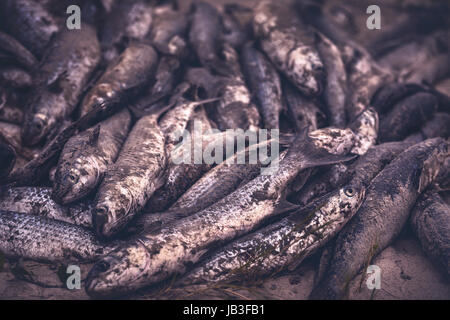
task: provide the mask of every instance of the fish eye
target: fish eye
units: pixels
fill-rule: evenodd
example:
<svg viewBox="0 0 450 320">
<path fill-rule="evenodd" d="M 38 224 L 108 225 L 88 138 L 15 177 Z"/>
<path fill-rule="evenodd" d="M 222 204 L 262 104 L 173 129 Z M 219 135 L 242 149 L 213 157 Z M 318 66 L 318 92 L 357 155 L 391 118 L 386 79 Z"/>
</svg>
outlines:
<svg viewBox="0 0 450 320">
<path fill-rule="evenodd" d="M 68 175 L 69 180 L 73 183 L 76 183 L 78 180 L 78 176 L 72 173 Z"/>
<path fill-rule="evenodd" d="M 345 189 L 344 192 L 348 197 L 353 197 L 355 194 L 355 189 L 351 187 L 349 187 Z"/>
</svg>

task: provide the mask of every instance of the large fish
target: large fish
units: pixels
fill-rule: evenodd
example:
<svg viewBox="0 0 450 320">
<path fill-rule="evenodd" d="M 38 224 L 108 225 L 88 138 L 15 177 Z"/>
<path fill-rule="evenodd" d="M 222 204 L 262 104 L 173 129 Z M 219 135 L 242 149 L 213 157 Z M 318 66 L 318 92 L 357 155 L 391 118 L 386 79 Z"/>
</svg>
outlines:
<svg viewBox="0 0 450 320">
<path fill-rule="evenodd" d="M 372 181 L 366 193 L 366 199 L 352 220 L 346 225 L 337 238 L 333 256 L 331 260 L 325 277 L 313 291 L 310 297 L 314 299 L 339 299 L 344 297 L 348 284 L 367 263 L 393 241 L 403 228 L 418 197 L 436 177 L 442 164 L 449 155 L 448 142 L 440 138 L 427 140 L 412 146 L 403 152 L 380 172 Z"/>
<path fill-rule="evenodd" d="M 88 25 L 83 25 L 81 30 L 62 30 L 52 41 L 37 75 L 37 85 L 29 100 L 28 111 L 25 115 L 25 120 L 22 132 L 22 140 L 25 145 L 31 146 L 42 142 L 53 131 L 59 127 L 62 121 L 71 115 L 78 103 L 81 95 L 100 59 L 100 48 L 95 30 Z"/>
<path fill-rule="evenodd" d="M 419 197 L 411 213 L 410 223 L 414 232 L 421 243 L 423 249 L 442 269 L 446 274 L 450 278 L 450 207 L 440 196 L 436 188 L 430 188 Z"/>
<path fill-rule="evenodd" d="M 315 34 L 307 27 L 296 13 L 294 7 L 283 3 L 264 0 L 258 3 L 255 9 L 253 24 L 255 34 L 259 39 L 262 48 L 277 68 L 286 75 L 293 84 L 306 95 L 311 96 L 316 96 L 320 94 L 324 88 L 325 68 L 318 52 L 315 46 Z"/>
<path fill-rule="evenodd" d="M 322 148 L 323 144 L 316 145 L 307 136 L 305 131 L 293 144 L 285 158 L 279 163 L 272 174 L 261 175 L 257 177 L 207 209 L 176 222 L 163 229 L 157 234 L 150 234 L 144 235 L 120 248 L 98 262 L 91 271 L 86 285 L 86 289 L 89 295 L 98 297 L 126 293 L 162 281 L 176 274 L 184 273 L 189 265 L 198 261 L 208 249 L 215 245 L 220 245 L 253 230 L 267 219 L 287 210 L 279 209 L 286 189 L 290 183 L 301 170 L 318 165 L 323 165 L 352 159 L 352 156 L 342 156 L 332 155 Z"/>
<path fill-rule="evenodd" d="M 250 90 L 255 97 L 264 123 L 264 128 L 269 129 L 279 129 L 279 119 L 280 113 L 283 108 L 282 93 L 280 78 L 277 72 L 270 61 L 264 56 L 264 54 L 257 50 L 252 43 L 248 43 L 243 47 L 241 56 L 244 73 L 248 82 Z"/>
<path fill-rule="evenodd" d="M 293 212 L 287 217 L 256 232 L 239 239 L 214 254 L 175 285 L 208 284 L 221 285 L 235 281 L 244 282 L 260 281 L 265 277 L 273 275 L 287 268 L 296 268 L 303 260 L 311 255 L 339 232 L 344 225 L 352 218 L 364 200 L 365 187 L 349 185 L 335 191 L 316 200 L 307 206 Z"/>
<path fill-rule="evenodd" d="M 79 200 L 92 192 L 98 186 L 109 166 L 114 163 L 127 136 L 130 128 L 131 118 L 129 111 L 125 109 L 100 123 L 94 127 L 82 132 L 71 138 L 65 145 L 60 157 L 55 174 L 55 179 L 53 187 L 53 198 L 57 201 L 63 204 L 67 204 Z"/>
</svg>

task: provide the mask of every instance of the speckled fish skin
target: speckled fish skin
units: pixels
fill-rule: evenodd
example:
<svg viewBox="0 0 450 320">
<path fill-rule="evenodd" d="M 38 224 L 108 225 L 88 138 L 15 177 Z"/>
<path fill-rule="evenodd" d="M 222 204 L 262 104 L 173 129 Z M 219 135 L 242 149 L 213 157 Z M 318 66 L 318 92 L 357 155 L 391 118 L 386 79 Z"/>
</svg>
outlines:
<svg viewBox="0 0 450 320">
<path fill-rule="evenodd" d="M 96 206 L 93 216 L 93 220 L 97 235 L 107 238 L 112 236 L 125 227 L 134 216 L 139 213 L 153 193 L 163 184 L 164 172 L 166 165 L 165 138 L 157 122 L 158 115 L 148 115 L 139 119 L 133 127 L 124 144 L 115 163 L 108 169 L 96 195 Z"/>
<path fill-rule="evenodd" d="M 161 53 L 179 58 L 183 57 L 187 54 L 188 46 L 187 41 L 188 17 L 182 12 L 174 10 L 169 6 L 154 7 L 154 20 L 153 27 L 149 36 L 149 40 L 156 49 Z"/>
<path fill-rule="evenodd" d="M 252 43 L 247 43 L 243 48 L 241 56 L 243 69 L 251 91 L 256 98 L 258 105 L 264 124 L 264 128 L 269 129 L 279 129 L 279 117 L 280 113 L 283 108 L 282 93 L 280 78 L 277 72 L 272 64 L 261 52 L 256 49 Z"/>
<path fill-rule="evenodd" d="M 80 133 L 72 138 L 66 143 L 59 159 L 56 171 L 52 197 L 58 202 L 65 205 L 81 199 L 94 191 L 101 181 L 109 165 L 113 164 L 116 159 L 129 131 L 131 123 L 131 116 L 128 110 L 124 110 L 103 121 L 94 127 Z"/>
<path fill-rule="evenodd" d="M 265 228 L 240 239 L 220 250 L 183 278 L 177 285 L 205 284 L 226 284 L 237 280 L 246 282 L 259 281 L 264 277 L 271 276 L 285 269 L 297 266 L 340 231 L 343 226 L 353 217 L 363 201 L 365 192 L 365 188 L 350 185 L 335 191 L 321 198 L 283 219 Z"/>
<path fill-rule="evenodd" d="M 103 57 L 106 62 L 110 62 L 119 56 L 125 47 L 128 40 L 141 40 L 147 35 L 152 25 L 152 6 L 145 1 L 141 0 L 132 0 L 130 1 L 117 1 L 112 8 L 112 11 L 108 13 L 103 24 L 99 34 L 100 42 L 102 47 Z"/>
<path fill-rule="evenodd" d="M 97 105 L 103 103 L 107 106 L 101 118 L 105 118 L 112 113 L 125 102 L 127 98 L 132 97 L 146 85 L 153 76 L 157 66 L 158 60 L 158 56 L 155 50 L 151 46 L 144 44 L 133 43 L 115 60 L 110 64 L 105 72 L 85 96 L 81 106 L 81 115 L 86 114 Z"/>
<path fill-rule="evenodd" d="M 446 273 L 447 278 L 450 278 L 450 207 L 440 196 L 436 188 L 430 188 L 419 197 L 411 213 L 410 223 L 413 231 L 419 240 L 423 249 L 426 253 Z"/>
<path fill-rule="evenodd" d="M 35 56 L 19 42 L 14 38 L 0 31 L 0 49 L 5 52 L 12 56 L 13 59 L 19 64 L 24 67 L 28 70 L 31 70 L 37 66 L 38 62 Z"/>
<path fill-rule="evenodd" d="M 389 111 L 396 104 L 405 98 L 419 92 L 425 91 L 424 87 L 418 84 L 408 83 L 391 83 L 382 87 L 376 92 L 372 98 L 371 102 L 371 106 L 380 114 L 384 114 Z"/>
<path fill-rule="evenodd" d="M 55 20 L 45 9 L 39 2 L 28 0 L 5 0 L 0 2 L 0 19 L 5 31 L 13 36 L 24 45 L 39 58 L 42 56 L 48 43 L 53 35 L 58 32 L 59 28 Z"/>
<path fill-rule="evenodd" d="M 423 123 L 431 118 L 434 112 L 437 111 L 438 105 L 438 101 L 432 94 L 419 92 L 402 100 L 393 107 L 391 111 L 384 115 L 380 120 L 380 141 L 384 142 L 391 141 L 402 140 L 411 132 L 418 130 Z"/>
<path fill-rule="evenodd" d="M 297 132 L 299 132 L 308 126 L 309 126 L 310 130 L 315 130 L 324 126 L 326 117 L 321 111 L 319 102 L 315 99 L 310 99 L 301 94 L 300 91 L 287 81 L 282 81 L 282 89 L 286 107 Z"/>
<path fill-rule="evenodd" d="M 61 121 L 65 119 L 73 112 L 90 77 L 100 60 L 100 49 L 95 29 L 87 25 L 82 25 L 81 30 L 70 30 L 66 29 L 57 35 L 52 41 L 42 64 L 37 73 L 37 84 L 36 88 L 29 98 L 28 112 L 26 113 L 22 133 L 22 140 L 24 144 L 31 146 L 42 142 L 50 132 L 55 130 L 60 125 Z"/>
<path fill-rule="evenodd" d="M 17 155 L 13 146 L 12 147 L 0 132 L 0 182 L 3 178 L 7 177 L 14 167 L 16 160 Z"/>
<path fill-rule="evenodd" d="M 324 85 L 325 69 L 319 54 L 315 46 L 315 36 L 301 20 L 291 5 L 287 5 L 283 3 L 264 0 L 258 3 L 254 15 L 253 24 L 255 35 L 259 38 L 261 47 L 271 60 L 276 67 L 287 76 L 292 83 L 307 96 L 317 96 L 322 92 Z"/>
<path fill-rule="evenodd" d="M 372 181 L 366 193 L 366 199 L 354 217 L 344 228 L 340 233 L 337 239 L 333 257 L 326 276 L 312 292 L 310 298 L 315 299 L 342 299 L 349 281 L 354 278 L 369 259 L 375 256 L 390 244 L 398 235 L 409 218 L 410 212 L 420 194 L 433 182 L 446 157 L 450 156 L 448 142 L 441 138 L 434 138 L 414 145 L 403 152 L 380 172 Z"/>
<path fill-rule="evenodd" d="M 221 35 L 220 15 L 214 6 L 206 2 L 198 1 L 193 4 L 191 10 L 192 10 L 191 23 L 189 34 L 189 41 L 201 64 L 211 71 L 217 71 L 221 74 L 227 74 L 227 70 L 221 61 L 218 56 L 219 43 Z"/>
<path fill-rule="evenodd" d="M 0 66 L 0 85 L 7 88 L 20 89 L 26 89 L 32 87 L 32 76 L 26 71 L 19 67 L 13 66 Z"/>
<path fill-rule="evenodd" d="M 93 233 L 87 229 L 79 226 L 72 225 L 68 223 L 43 217 L 20 213 L 1 210 L 0 215 L 0 249 L 6 256 L 19 257 L 46 262 L 90 262 L 98 259 L 109 252 L 113 249 L 113 245 L 104 245 L 98 241 Z"/>
<path fill-rule="evenodd" d="M 53 200 L 51 196 L 52 192 L 52 188 L 42 187 L 18 187 L 16 188 L 8 188 L 0 193 L 0 210 L 31 214 L 62 221 L 76 225 L 91 228 L 92 226 L 92 216 L 91 212 L 92 206 L 90 201 L 82 202 L 69 206 L 60 205 Z"/>
<path fill-rule="evenodd" d="M 364 155 L 370 147 L 376 144 L 378 138 L 379 126 L 379 118 L 377 113 L 374 108 L 369 107 L 362 112 L 350 125 L 350 129 L 355 133 L 355 144 L 352 149 L 352 153 L 360 155 Z"/>
<path fill-rule="evenodd" d="M 198 261 L 206 251 L 214 245 L 224 243 L 253 230 L 267 219 L 281 213 L 277 208 L 284 197 L 284 191 L 299 172 L 305 168 L 333 163 L 352 159 L 354 157 L 332 155 L 321 148 L 322 144 L 316 145 L 308 139 L 305 132 L 296 139 L 285 158 L 281 162 L 273 175 L 260 175 L 215 204 L 204 210 L 174 223 L 163 229 L 156 235 L 144 235 L 113 252 L 97 263 L 90 272 L 86 285 L 86 290 L 89 295 L 97 297 L 111 296 L 126 293 L 158 282 L 180 273 L 184 273 L 189 265 Z"/>
<path fill-rule="evenodd" d="M 318 41 L 317 42 L 317 49 L 326 69 L 326 80 L 323 95 L 326 106 L 327 107 L 329 123 L 332 126 L 341 127 L 345 127 L 347 123 L 345 108 L 347 91 L 347 76 L 344 63 L 341 56 L 339 48 L 326 37 L 324 35 L 317 32 Z"/>
</svg>

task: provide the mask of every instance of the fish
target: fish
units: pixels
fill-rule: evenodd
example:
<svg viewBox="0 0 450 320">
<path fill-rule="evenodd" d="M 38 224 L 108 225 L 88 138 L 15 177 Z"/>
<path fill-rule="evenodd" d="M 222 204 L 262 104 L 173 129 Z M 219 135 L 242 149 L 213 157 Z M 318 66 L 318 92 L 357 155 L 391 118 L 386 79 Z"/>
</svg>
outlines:
<svg viewBox="0 0 450 320">
<path fill-rule="evenodd" d="M 306 134 L 306 129 L 292 145 L 286 156 L 272 175 L 260 175 L 213 205 L 195 214 L 177 221 L 162 229 L 156 234 L 145 234 L 121 247 L 97 262 L 89 273 L 86 285 L 86 292 L 92 297 L 103 297 L 123 294 L 167 279 L 176 274 L 185 273 L 188 266 L 198 261 L 212 246 L 225 243 L 253 230 L 267 219 L 287 211 L 286 207 L 280 208 L 284 192 L 288 185 L 301 170 L 315 166 L 350 160 L 353 156 L 332 155 L 320 147 L 324 144 L 315 145 Z"/>
<path fill-rule="evenodd" d="M 87 201 L 79 202 L 69 206 L 60 205 L 52 199 L 52 189 L 48 187 L 18 187 L 14 188 L 7 188 L 0 193 L 0 210 L 29 214 L 66 222 L 71 224 L 88 228 L 92 228 L 92 213 L 91 215 L 92 206 L 91 201 Z"/>
<path fill-rule="evenodd" d="M 130 104 L 129 99 L 137 95 L 149 82 L 153 78 L 158 62 L 158 56 L 155 50 L 151 46 L 141 43 L 131 43 L 119 57 L 110 64 L 106 70 L 87 93 L 81 104 L 81 115 L 85 115 L 97 105 L 102 103 L 106 106 L 103 113 L 99 115 L 100 119 L 105 119 L 116 111 L 125 104 Z"/>
<path fill-rule="evenodd" d="M 83 227 L 74 225 L 61 221 L 50 219 L 45 217 L 0 210 L 0 251 L 5 255 L 9 257 L 20 257 L 45 262 L 60 262 L 64 263 L 73 262 L 93 262 L 109 252 L 114 248 L 113 244 L 103 244 L 99 242 L 92 231 Z"/>
<path fill-rule="evenodd" d="M 52 198 L 64 205 L 77 201 L 92 193 L 100 183 L 108 168 L 108 166 L 114 163 L 127 136 L 131 125 L 131 116 L 128 110 L 124 109 L 95 126 L 74 136 L 66 143 L 59 159 L 55 173 L 55 181 L 53 185 L 53 189 Z"/>
<path fill-rule="evenodd" d="M 380 128 L 379 135 L 382 142 L 401 140 L 405 138 L 411 132 L 418 130 L 423 123 L 431 118 L 434 112 L 436 112 L 438 107 L 438 102 L 434 95 L 424 92 L 419 92 L 404 99 L 399 102 L 386 114 L 380 119 Z"/>
<path fill-rule="evenodd" d="M 347 81 L 347 76 L 345 67 L 339 48 L 329 39 L 317 31 L 317 42 L 316 46 L 324 65 L 326 69 L 326 79 L 323 94 L 324 101 L 326 105 L 326 109 L 328 114 L 329 124 L 332 126 L 344 128 L 347 124 L 346 113 Z"/>
<path fill-rule="evenodd" d="M 316 39 L 315 35 L 296 13 L 293 6 L 265 0 L 259 2 L 255 9 L 253 21 L 253 27 L 255 36 L 259 38 L 259 42 L 262 49 L 267 55 L 277 69 L 285 75 L 301 92 L 307 96 L 318 96 L 324 88 L 325 68 L 324 64 L 315 45 Z"/>
<path fill-rule="evenodd" d="M 133 0 L 129 1 L 121 1 L 117 2 L 112 6 L 112 10 L 106 15 L 99 33 L 99 37 L 105 62 L 109 63 L 119 56 L 126 47 L 127 42 L 134 40 L 143 40 L 149 32 L 152 26 L 153 18 L 153 10 L 151 5 L 145 1 L 141 0 Z"/>
<path fill-rule="evenodd" d="M 32 70 L 37 66 L 38 62 L 37 58 L 26 48 L 18 41 L 13 37 L 5 33 L 0 31 L 0 49 L 4 52 L 11 56 L 14 60 L 16 62 L 30 72 Z"/>
<path fill-rule="evenodd" d="M 13 66 L 0 66 L 0 83 L 3 87 L 17 89 L 26 89 L 32 87 L 32 76 L 26 71 L 19 67 Z"/>
<path fill-rule="evenodd" d="M 167 164 L 167 157 L 165 147 L 165 136 L 158 124 L 158 117 L 168 108 L 162 108 L 159 112 L 142 117 L 135 123 L 122 148 L 115 163 L 109 167 L 105 174 L 104 178 L 98 189 L 95 200 L 95 208 L 93 212 L 93 221 L 97 236 L 104 238 L 110 238 L 124 228 L 142 209 L 154 192 L 164 184 L 165 171 Z"/>
<path fill-rule="evenodd" d="M 13 146 L 12 147 L 0 132 L 0 181 L 7 177 L 14 167 L 14 166 L 16 162 L 16 156 L 17 158 L 16 152 Z"/>
<path fill-rule="evenodd" d="M 187 34 L 189 22 L 188 16 L 179 10 L 175 10 L 170 6 L 166 6 L 162 5 L 154 8 L 154 18 L 153 27 L 148 37 L 150 42 L 160 53 L 178 58 L 179 59 L 188 55 L 188 47 Z"/>
<path fill-rule="evenodd" d="M 422 127 L 419 132 L 410 135 L 403 141 L 416 141 L 417 143 L 427 139 L 439 137 L 448 138 L 450 135 L 450 114 L 442 112 L 438 112 L 433 115 L 431 119 L 426 122 Z"/>
<path fill-rule="evenodd" d="M 239 20 L 234 14 L 236 10 L 229 5 L 224 5 L 223 11 L 221 17 L 222 34 L 221 37 L 223 42 L 226 43 L 236 49 L 240 49 L 249 39 L 249 31 Z"/>
<path fill-rule="evenodd" d="M 370 105 L 381 115 L 386 113 L 390 111 L 393 106 L 405 98 L 409 96 L 413 95 L 417 93 L 426 91 L 426 88 L 418 84 L 412 83 L 390 83 L 381 87 L 372 97 Z"/>
<path fill-rule="evenodd" d="M 45 57 L 37 73 L 36 86 L 27 103 L 28 110 L 25 114 L 24 124 L 21 135 L 23 143 L 28 146 L 34 146 L 44 141 L 49 133 L 58 129 L 61 122 L 70 116 L 76 107 L 90 77 L 100 60 L 100 48 L 95 30 L 88 25 L 83 25 L 81 30 L 70 30 L 66 29 L 57 34 L 51 42 Z"/>
<path fill-rule="evenodd" d="M 265 277 L 271 276 L 286 269 L 293 269 L 336 235 L 339 231 L 354 215 L 364 200 L 365 188 L 357 186 L 349 185 L 323 196 L 307 206 L 290 213 L 288 217 L 235 241 L 208 258 L 174 285 L 174 287 L 194 284 L 225 285 L 236 281 L 249 283 L 261 281 Z"/>
<path fill-rule="evenodd" d="M 17 106 L 18 102 L 13 95 L 9 95 L 5 90 L 0 90 L 0 121 L 5 121 L 12 124 L 20 125 L 23 120 L 23 110 Z M 20 138 L 20 131 L 19 136 Z"/>
<path fill-rule="evenodd" d="M 398 235 L 408 220 L 410 212 L 419 196 L 435 179 L 445 159 L 449 155 L 448 142 L 441 138 L 436 138 L 423 141 L 408 148 L 386 166 L 372 181 L 367 189 L 365 201 L 353 218 L 343 229 L 337 237 L 334 252 L 325 276 L 312 292 L 309 299 L 340 299 L 344 297 L 348 284 L 366 264 L 370 264 L 371 259 L 389 245 Z"/>
<path fill-rule="evenodd" d="M 450 206 L 444 201 L 435 188 L 431 187 L 420 196 L 412 210 L 409 222 L 414 233 L 419 240 L 424 251 L 444 272 L 448 279 L 450 276 L 450 253 L 449 249 L 450 245 Z"/>
<path fill-rule="evenodd" d="M 44 52 L 52 37 L 55 34 L 62 28 L 47 10 L 38 2 L 30 0 L 6 0 L 0 2 L 0 19 L 3 30 L 14 37 L 35 55 L 39 59 L 43 56 Z"/>
<path fill-rule="evenodd" d="M 241 58 L 244 72 L 251 92 L 255 97 L 263 120 L 264 128 L 269 129 L 278 129 L 280 113 L 283 108 L 281 81 L 277 72 L 272 64 L 264 55 L 264 54 L 257 50 L 252 43 L 246 43 L 242 49 Z"/>
<path fill-rule="evenodd" d="M 219 12 L 213 5 L 202 1 L 197 1 L 191 5 L 191 23 L 189 33 L 189 42 L 191 46 L 202 66 L 212 72 L 216 72 L 221 75 L 227 75 L 229 71 L 218 56 L 221 34 L 221 25 Z"/>
<path fill-rule="evenodd" d="M 374 108 L 370 107 L 362 112 L 349 126 L 351 130 L 355 133 L 355 144 L 352 149 L 352 153 L 360 155 L 364 155 L 370 147 L 376 144 L 378 138 L 379 126 L 379 119 L 378 114 Z"/>
<path fill-rule="evenodd" d="M 170 56 L 163 56 L 160 60 L 156 71 L 155 78 L 155 82 L 151 88 L 149 99 L 147 103 L 155 103 L 160 100 L 164 98 L 169 96 L 172 92 L 174 88 L 179 74 L 181 70 L 181 62 L 178 58 Z"/>
</svg>

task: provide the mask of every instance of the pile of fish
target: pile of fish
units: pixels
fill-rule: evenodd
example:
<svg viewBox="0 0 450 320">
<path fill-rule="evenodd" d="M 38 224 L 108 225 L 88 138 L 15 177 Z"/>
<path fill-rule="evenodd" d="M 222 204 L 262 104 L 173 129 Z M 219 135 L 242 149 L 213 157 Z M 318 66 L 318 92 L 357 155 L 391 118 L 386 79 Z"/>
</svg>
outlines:
<svg viewBox="0 0 450 320">
<path fill-rule="evenodd" d="M 425 251 L 446 276 L 450 276 L 450 212 L 448 198 L 450 175 L 450 97 L 436 89 L 435 83 L 450 75 L 449 2 L 397 4 L 404 17 L 369 41 L 361 42 L 351 38 L 352 12 L 333 1 L 259 1 L 256 6 L 195 1 L 186 9 L 175 1 L 25 0 L 1 0 L 0 13 L 0 253 L 9 259 L 24 258 L 52 264 L 95 263 L 84 282 L 86 292 L 94 298 L 117 297 L 166 285 L 171 287 L 249 285 L 297 268 L 306 258 L 322 253 L 312 299 L 344 299 L 348 284 L 375 256 L 392 243 L 404 228 L 411 228 Z M 228 136 L 229 130 L 259 133 L 268 128 L 267 140 L 254 141 L 244 136 L 244 146 L 229 153 L 225 146 L 237 144 L 237 138 Z M 75 3 L 81 7 L 82 28 L 69 30 L 65 24 L 67 6 Z M 267 159 L 238 163 L 238 158 L 249 158 L 253 152 L 271 149 Z M 197 150 L 220 161 L 195 161 Z"/>
</svg>

